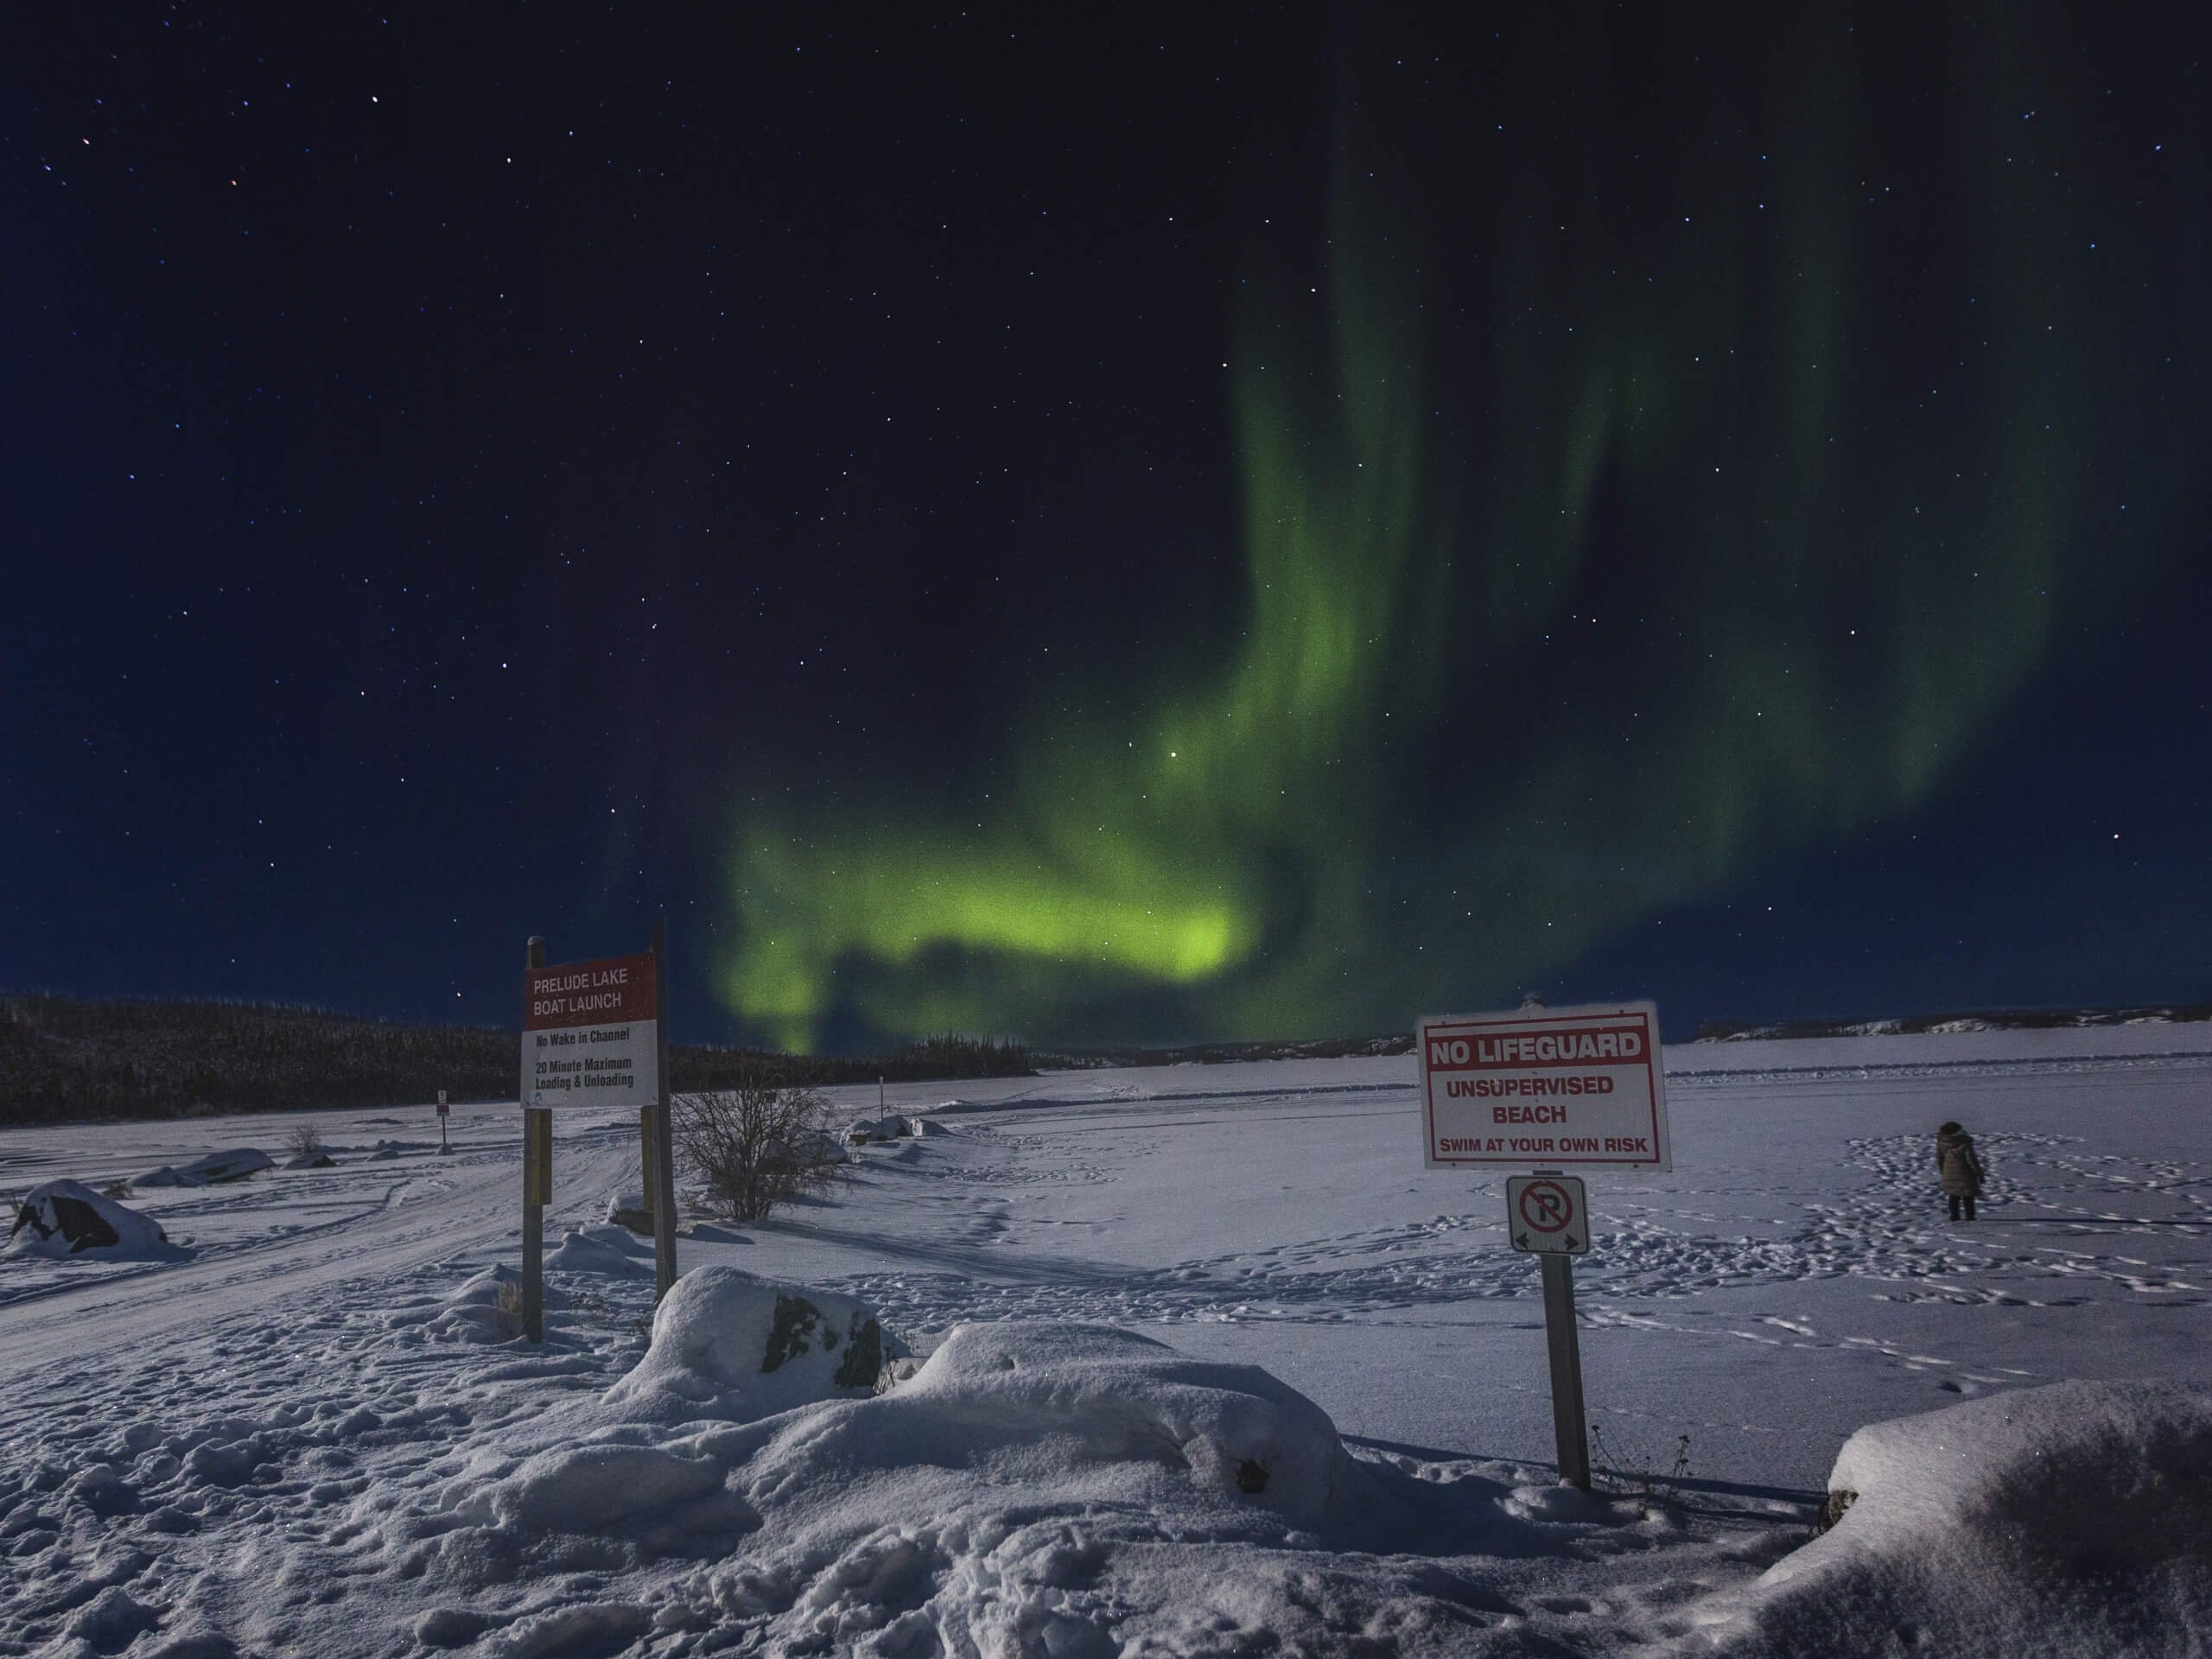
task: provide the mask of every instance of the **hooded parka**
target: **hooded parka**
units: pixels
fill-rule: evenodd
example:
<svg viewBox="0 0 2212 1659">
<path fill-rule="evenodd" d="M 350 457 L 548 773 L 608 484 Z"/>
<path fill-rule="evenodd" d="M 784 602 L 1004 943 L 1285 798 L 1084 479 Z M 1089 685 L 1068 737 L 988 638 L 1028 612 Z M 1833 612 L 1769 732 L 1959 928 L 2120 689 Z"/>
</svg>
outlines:
<svg viewBox="0 0 2212 1659">
<path fill-rule="evenodd" d="M 1942 1191 L 1948 1195 L 1967 1198 L 1979 1197 L 1985 1175 L 1977 1156 L 1972 1137 L 1955 1125 L 1947 1125 L 1937 1134 L 1936 1152 Z"/>
</svg>

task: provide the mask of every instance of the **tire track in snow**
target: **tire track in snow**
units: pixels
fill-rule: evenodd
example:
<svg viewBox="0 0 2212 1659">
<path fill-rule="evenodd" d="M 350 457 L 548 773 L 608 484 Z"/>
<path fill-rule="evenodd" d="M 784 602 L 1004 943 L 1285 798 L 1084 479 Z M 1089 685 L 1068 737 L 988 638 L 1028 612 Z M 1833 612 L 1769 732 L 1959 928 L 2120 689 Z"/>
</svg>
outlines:
<svg viewBox="0 0 2212 1659">
<path fill-rule="evenodd" d="M 450 1192 L 415 1202 L 380 1205 L 327 1227 L 212 1248 L 205 1258 L 71 1285 L 0 1309 L 0 1379 L 13 1379 L 54 1363 L 149 1342 L 238 1317 L 273 1301 L 358 1278 L 393 1274 L 456 1255 L 510 1253 L 518 1257 L 520 1150 L 516 1147 L 435 1160 L 434 1168 L 456 1178 Z M 618 1129 L 570 1135 L 557 1143 L 556 1205 L 548 1214 L 549 1243 L 557 1241 L 560 1223 L 575 1224 L 608 1187 L 630 1178 L 633 1146 Z M 395 1171 L 382 1164 L 373 1173 L 379 1185 L 389 1182 Z"/>
</svg>

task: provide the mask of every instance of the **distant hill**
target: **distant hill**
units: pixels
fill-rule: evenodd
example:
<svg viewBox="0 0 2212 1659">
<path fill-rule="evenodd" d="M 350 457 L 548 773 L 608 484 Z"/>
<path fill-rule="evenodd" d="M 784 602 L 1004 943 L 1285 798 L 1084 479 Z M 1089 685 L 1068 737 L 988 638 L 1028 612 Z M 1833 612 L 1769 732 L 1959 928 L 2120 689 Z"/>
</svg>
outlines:
<svg viewBox="0 0 2212 1659">
<path fill-rule="evenodd" d="M 1810 1020 L 1762 1024 L 1709 1021 L 1697 1027 L 1695 1041 L 1713 1042 L 1831 1038 L 1863 1035 L 1940 1034 L 1994 1030 L 2041 1030 L 2153 1023 L 2179 1023 L 2212 1020 L 2212 1002 L 2117 1008 L 2002 1010 L 1853 1020 Z"/>
<path fill-rule="evenodd" d="M 454 1101 L 516 1098 L 519 1062 L 518 1034 L 495 1027 L 413 1026 L 317 1009 L 254 1003 L 157 1000 L 100 1001 L 49 995 L 0 995 L 0 1126 L 80 1120 L 167 1117 L 430 1102 L 442 1087 Z M 1033 1062 L 1023 1046 L 944 1035 L 884 1056 L 818 1058 L 734 1048 L 678 1046 L 671 1053 L 672 1086 L 679 1091 L 725 1087 L 747 1078 L 775 1085 L 1027 1075 Z"/>
</svg>

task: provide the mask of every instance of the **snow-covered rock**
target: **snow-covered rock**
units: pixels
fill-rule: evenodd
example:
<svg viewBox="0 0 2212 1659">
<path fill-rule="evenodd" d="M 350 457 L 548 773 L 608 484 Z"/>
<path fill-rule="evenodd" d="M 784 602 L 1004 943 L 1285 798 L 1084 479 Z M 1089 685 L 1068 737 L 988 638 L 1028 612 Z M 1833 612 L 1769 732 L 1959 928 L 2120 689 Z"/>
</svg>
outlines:
<svg viewBox="0 0 2212 1659">
<path fill-rule="evenodd" d="M 1433 1586 L 1377 1595 L 1323 1565 L 1311 1527 L 1338 1495 L 1373 1497 L 1321 1408 L 1256 1367 L 1199 1362 L 1141 1336 L 1106 1327 L 1014 1321 L 958 1325 L 912 1379 L 874 1399 L 824 1402 L 753 1425 L 701 1425 L 669 1451 L 728 1465 L 724 1488 L 760 1517 L 757 1529 L 698 1586 L 720 1615 L 753 1623 L 762 1651 L 1065 1656 L 1402 1652 L 1438 1658 L 1465 1651 L 1464 1624 L 1450 1618 L 1434 1642 L 1387 1640 L 1394 1627 L 1433 1618 Z M 652 1480 L 681 1475 L 654 1465 Z"/>
<path fill-rule="evenodd" d="M 559 1245 L 545 1255 L 543 1265 L 548 1269 L 630 1275 L 645 1269 L 626 1244 L 627 1234 L 622 1233 L 623 1243 L 605 1236 L 595 1236 L 575 1230 L 565 1232 Z M 594 1230 L 597 1233 L 617 1232 L 615 1229 Z"/>
<path fill-rule="evenodd" d="M 651 1346 L 639 1364 L 607 1392 L 606 1402 L 626 1415 L 664 1422 L 709 1418 L 750 1421 L 822 1400 L 872 1395 L 886 1354 L 887 1339 L 874 1311 L 853 1298 L 766 1281 L 731 1267 L 709 1266 L 686 1273 L 660 1302 L 654 1314 Z"/>
<path fill-rule="evenodd" d="M 35 1186 L 20 1204 L 10 1228 L 8 1247 L 13 1252 L 53 1257 L 81 1256 L 97 1260 L 158 1260 L 181 1255 L 155 1221 L 77 1182 L 60 1179 Z"/>
<path fill-rule="evenodd" d="M 607 1224 L 621 1227 L 630 1231 L 651 1236 L 654 1225 L 652 1213 L 646 1208 L 643 1192 L 635 1190 L 609 1193 L 605 1205 L 604 1219 Z"/>
<path fill-rule="evenodd" d="M 1199 1361 L 1139 1333 L 1099 1325 L 1008 1322 L 957 1325 L 912 1378 L 885 1397 L 879 1410 L 886 1449 L 914 1461 L 944 1461 L 949 1453 L 973 1465 L 1007 1455 L 1026 1463 L 1039 1450 L 1070 1465 L 1128 1465 L 1165 1469 L 1207 1499 L 1230 1503 L 1257 1503 L 1303 1523 L 1319 1517 L 1345 1475 L 1348 1460 L 1331 1418 L 1318 1405 L 1259 1367 Z"/>
<path fill-rule="evenodd" d="M 215 1185 L 245 1179 L 275 1167 L 274 1160 L 258 1148 L 247 1147 L 225 1152 L 213 1152 L 178 1168 L 178 1173 L 189 1184 Z"/>
<path fill-rule="evenodd" d="M 2072 1382 L 1992 1395 L 1937 1412 L 1862 1427 L 1845 1443 L 1830 1478 L 1831 1494 L 1854 1494 L 1829 1531 L 1777 1564 L 1745 1594 L 1713 1606 L 1718 1645 L 1730 1654 L 1870 1656 L 1910 1650 L 2074 1657 L 2154 1650 L 2154 1632 L 2212 1631 L 2212 1388 L 2176 1382 Z"/>
<path fill-rule="evenodd" d="M 907 1138 L 944 1135 L 950 1133 L 942 1124 L 924 1117 L 897 1114 L 891 1114 L 875 1117 L 856 1119 L 849 1128 L 845 1135 L 849 1143 L 861 1145 Z"/>
<path fill-rule="evenodd" d="M 226 1152 L 212 1152 L 181 1166 L 164 1166 L 137 1179 L 132 1185 L 142 1187 L 200 1186 L 243 1180 L 276 1167 L 274 1160 L 258 1149 L 248 1147 Z"/>
</svg>

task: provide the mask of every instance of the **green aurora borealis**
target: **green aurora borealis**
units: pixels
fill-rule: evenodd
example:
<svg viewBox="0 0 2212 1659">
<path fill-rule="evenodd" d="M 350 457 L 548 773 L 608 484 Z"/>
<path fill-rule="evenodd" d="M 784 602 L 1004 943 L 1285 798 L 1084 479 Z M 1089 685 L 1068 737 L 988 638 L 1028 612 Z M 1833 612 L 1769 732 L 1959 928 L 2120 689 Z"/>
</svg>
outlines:
<svg viewBox="0 0 2212 1659">
<path fill-rule="evenodd" d="M 2192 186 L 2106 137 L 2064 41 L 2008 35 L 2001 14 L 1959 10 L 1877 40 L 1840 11 L 1814 11 L 1688 76 L 1663 72 L 1590 13 L 1561 13 L 1429 94 L 1395 90 L 1389 67 L 1363 60 L 1302 143 L 1250 144 L 1226 172 L 1241 262 L 1222 323 L 1243 568 L 1243 616 L 1212 639 L 1205 672 L 1122 687 L 1115 714 L 1033 707 L 1004 721 L 985 808 L 803 778 L 736 826 L 728 892 L 741 925 L 721 976 L 725 1001 L 748 1027 L 786 1046 L 815 1046 L 833 1014 L 889 1034 L 951 1029 L 1090 1041 L 1395 1031 L 1425 1012 L 1512 1000 L 1631 922 L 1928 801 L 2043 660 L 2063 618 L 2113 597 L 2176 508 L 2199 416 L 2163 390 L 2174 341 L 2127 291 L 2098 197 L 2120 180 L 2188 198 Z"/>
</svg>

